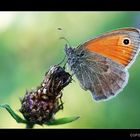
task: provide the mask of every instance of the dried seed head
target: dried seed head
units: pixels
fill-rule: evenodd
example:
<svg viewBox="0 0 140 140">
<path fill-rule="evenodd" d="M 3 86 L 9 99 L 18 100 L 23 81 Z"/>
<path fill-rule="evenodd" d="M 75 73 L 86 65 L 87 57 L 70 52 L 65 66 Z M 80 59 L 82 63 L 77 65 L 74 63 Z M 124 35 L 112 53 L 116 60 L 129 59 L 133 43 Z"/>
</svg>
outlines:
<svg viewBox="0 0 140 140">
<path fill-rule="evenodd" d="M 22 101 L 22 105 L 20 111 L 26 119 L 27 120 L 31 123 L 38 124 L 43 124 L 45 122 L 49 121 L 51 119 L 52 115 L 56 113 L 56 110 L 59 110 L 59 106 L 57 105 L 56 107 L 55 103 L 56 101 L 59 105 L 60 103 L 59 99 L 54 99 L 56 100 L 47 97 L 47 95 L 44 95 L 42 92 L 40 96 L 38 93 L 39 92 L 34 93 L 32 92 L 28 92 Z M 35 94 L 34 98 L 33 98 L 32 94 Z"/>
<path fill-rule="evenodd" d="M 46 86 L 49 94 L 50 93 L 57 96 L 63 88 L 67 86 L 72 80 L 71 75 L 69 73 L 65 72 L 65 71 L 62 67 L 55 65 L 56 66 L 52 66 L 48 72 L 47 72 L 43 81 L 43 83 L 45 84 L 45 88 Z"/>
<path fill-rule="evenodd" d="M 71 82 L 71 77 L 69 73 L 65 72 L 65 70 L 59 66 L 53 66 L 46 74 L 44 79 L 40 86 L 35 89 L 37 90 L 27 91 L 24 97 L 21 101 L 22 106 L 21 107 L 20 111 L 28 122 L 35 124 L 42 124 L 52 119 L 55 114 L 56 113 L 61 109 L 63 109 L 63 104 L 61 99 L 62 95 L 62 94 L 61 90 Z"/>
</svg>

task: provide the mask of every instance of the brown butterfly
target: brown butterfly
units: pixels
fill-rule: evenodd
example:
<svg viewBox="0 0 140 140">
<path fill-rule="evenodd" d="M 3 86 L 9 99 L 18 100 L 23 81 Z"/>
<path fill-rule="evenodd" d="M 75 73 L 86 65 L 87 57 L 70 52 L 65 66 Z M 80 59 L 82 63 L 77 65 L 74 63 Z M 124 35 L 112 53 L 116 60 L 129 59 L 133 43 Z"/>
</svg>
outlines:
<svg viewBox="0 0 140 140">
<path fill-rule="evenodd" d="M 121 91 L 126 85 L 128 81 L 128 69 L 134 61 L 140 49 L 140 30 L 135 28 L 124 28 L 105 33 L 104 34 L 90 40 L 80 45 L 76 48 L 69 47 L 65 46 L 65 51 L 67 58 L 67 62 L 70 68 L 73 72 L 79 81 L 81 85 L 84 90 L 89 90 L 92 94 L 93 98 L 96 100 L 102 100 L 109 99 Z"/>
</svg>

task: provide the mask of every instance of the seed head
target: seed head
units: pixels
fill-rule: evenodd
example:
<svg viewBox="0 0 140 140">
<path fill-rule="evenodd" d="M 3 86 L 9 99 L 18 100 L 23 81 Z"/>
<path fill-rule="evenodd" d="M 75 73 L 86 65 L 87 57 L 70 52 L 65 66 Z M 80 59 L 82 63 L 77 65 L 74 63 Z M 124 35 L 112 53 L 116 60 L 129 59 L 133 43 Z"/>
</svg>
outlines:
<svg viewBox="0 0 140 140">
<path fill-rule="evenodd" d="M 70 74 L 66 72 L 65 71 L 62 67 L 55 65 L 56 66 L 52 66 L 49 71 L 45 74 L 45 77 L 43 81 L 40 85 L 39 87 L 38 87 L 34 90 L 30 91 L 26 91 L 26 93 L 24 97 L 21 101 L 21 107 L 20 111 L 23 115 L 26 120 L 33 124 L 41 124 L 41 125 L 46 122 L 51 120 L 54 116 L 59 110 L 63 109 L 62 95 L 62 91 L 60 91 L 70 83 L 72 79 Z"/>
</svg>

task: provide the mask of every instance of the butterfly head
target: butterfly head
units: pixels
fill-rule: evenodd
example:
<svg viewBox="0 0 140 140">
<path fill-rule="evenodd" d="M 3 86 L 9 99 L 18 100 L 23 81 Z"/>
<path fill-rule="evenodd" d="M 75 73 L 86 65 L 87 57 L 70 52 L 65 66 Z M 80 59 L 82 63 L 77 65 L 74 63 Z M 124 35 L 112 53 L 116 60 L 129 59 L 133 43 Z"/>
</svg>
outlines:
<svg viewBox="0 0 140 140">
<path fill-rule="evenodd" d="M 67 56 L 71 55 L 70 56 L 75 54 L 74 51 L 75 53 L 75 48 L 69 47 L 66 43 L 65 48 L 65 52 Z"/>
<path fill-rule="evenodd" d="M 67 57 L 67 61 L 68 65 L 72 71 L 75 69 L 77 69 L 77 64 L 79 64 L 82 60 L 80 55 L 78 54 L 80 54 L 78 50 L 77 49 L 77 48 L 68 47 L 66 44 L 65 48 L 65 52 Z"/>
</svg>

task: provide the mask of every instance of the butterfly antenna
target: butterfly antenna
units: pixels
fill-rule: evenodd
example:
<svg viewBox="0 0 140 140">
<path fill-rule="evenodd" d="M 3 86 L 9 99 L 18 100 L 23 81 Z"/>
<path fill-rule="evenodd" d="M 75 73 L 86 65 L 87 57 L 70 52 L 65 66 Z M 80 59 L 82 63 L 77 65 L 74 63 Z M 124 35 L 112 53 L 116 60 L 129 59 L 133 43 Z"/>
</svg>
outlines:
<svg viewBox="0 0 140 140">
<path fill-rule="evenodd" d="M 58 39 L 62 39 L 64 40 L 69 44 L 67 45 L 71 46 L 70 43 L 66 37 L 63 36 Z M 57 30 L 61 31 L 64 30 L 60 27 L 58 27 Z"/>
<path fill-rule="evenodd" d="M 60 37 L 59 39 L 65 40 L 68 44 L 70 46 L 71 46 L 70 43 L 66 37 Z"/>
<path fill-rule="evenodd" d="M 65 40 L 69 46 L 71 46 L 70 43 L 66 37 L 61 37 L 58 39 Z M 60 65 L 63 61 L 64 63 L 64 61 L 66 57 L 66 54 L 64 58 L 59 64 Z M 66 61 L 63 67 L 65 69 L 67 62 L 68 61 Z"/>
</svg>

